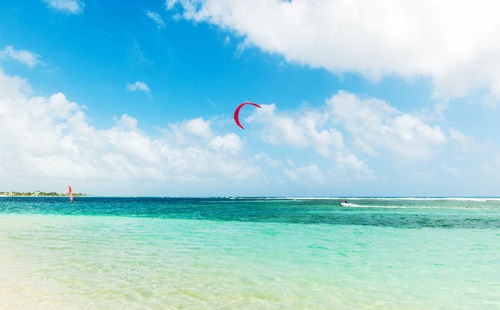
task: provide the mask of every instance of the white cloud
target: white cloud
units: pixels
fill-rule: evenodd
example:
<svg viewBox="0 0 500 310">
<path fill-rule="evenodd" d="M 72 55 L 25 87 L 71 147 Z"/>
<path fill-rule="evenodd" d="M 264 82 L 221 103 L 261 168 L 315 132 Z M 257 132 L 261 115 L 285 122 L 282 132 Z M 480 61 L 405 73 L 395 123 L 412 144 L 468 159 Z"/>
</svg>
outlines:
<svg viewBox="0 0 500 310">
<path fill-rule="evenodd" d="M 171 141 L 176 143 L 178 145 L 205 144 L 209 143 L 210 139 L 212 139 L 215 135 L 211 128 L 211 120 L 205 120 L 201 117 L 189 120 L 185 120 L 181 122 L 172 123 L 168 124 L 168 129 L 163 130 L 164 135 Z"/>
<path fill-rule="evenodd" d="M 344 147 L 342 136 L 340 132 L 334 128 L 324 128 L 326 124 L 327 119 L 325 115 L 315 110 L 305 111 L 292 115 L 286 115 L 282 113 L 278 113 L 274 104 L 267 105 L 263 104 L 261 109 L 256 109 L 255 113 L 250 116 L 246 121 L 257 123 L 264 125 L 262 136 L 265 142 L 277 145 L 284 144 L 288 144 L 299 147 L 312 147 L 320 154 L 324 156 L 328 156 L 335 150 L 342 150 Z"/>
<path fill-rule="evenodd" d="M 192 134 L 200 137 L 207 138 L 207 139 L 213 136 L 213 133 L 210 127 L 210 121 L 206 121 L 202 118 L 200 117 L 188 121 L 184 125 L 186 131 Z"/>
<path fill-rule="evenodd" d="M 359 159 L 353 154 L 349 152 L 344 153 L 346 154 L 339 154 L 336 159 L 336 167 L 333 168 L 337 171 L 342 171 L 344 175 L 348 175 L 352 173 L 353 170 L 356 173 L 358 178 L 365 178 L 374 179 L 375 177 L 374 172 L 370 169 L 366 163 Z"/>
<path fill-rule="evenodd" d="M 312 148 L 320 155 L 332 159 L 338 168 L 355 170 L 359 177 L 366 176 L 372 176 L 373 172 L 369 169 L 367 165 L 356 157 L 349 149 L 345 147 L 342 134 L 339 130 L 333 127 L 332 116 L 324 111 L 326 107 L 299 111 L 288 115 L 277 110 L 274 104 L 267 105 L 263 104 L 261 109 L 257 109 L 246 121 L 263 125 L 261 133 L 262 138 L 265 142 L 276 145 L 290 145 L 299 148 Z"/>
<path fill-rule="evenodd" d="M 146 14 L 156 25 L 158 29 L 161 29 L 165 27 L 165 23 L 162 18 L 158 13 L 148 10 L 147 9 Z"/>
<path fill-rule="evenodd" d="M 257 128 L 265 142 L 276 145 L 288 145 L 298 148 L 312 148 L 320 155 L 331 159 L 335 170 L 356 172 L 359 177 L 374 177 L 373 172 L 364 161 L 357 157 L 344 142 L 344 136 L 341 131 L 345 131 L 350 136 L 348 141 L 353 141 L 351 146 L 371 155 L 392 154 L 401 161 L 426 160 L 438 151 L 440 146 L 447 142 L 447 138 L 439 126 L 431 126 L 418 116 L 404 113 L 381 100 L 371 98 L 362 99 L 353 94 L 342 91 L 326 100 L 326 104 L 320 107 L 304 109 L 290 113 L 279 112 L 274 104 L 267 105 L 263 104 L 261 109 L 256 109 L 246 121 L 250 123 L 263 125 Z"/>
<path fill-rule="evenodd" d="M 44 184 L 51 180 L 94 180 L 100 184 L 114 180 L 169 180 L 168 184 L 211 185 L 225 182 L 234 185 L 234 181 L 254 178 L 260 174 L 260 168 L 252 164 L 253 160 L 240 155 L 241 142 L 236 134 L 218 135 L 212 133 L 209 122 L 198 119 L 186 121 L 183 126 L 174 126 L 186 136 L 200 134 L 200 128 L 210 131 L 210 135 L 202 135 L 201 140 L 185 145 L 178 143 L 167 134 L 158 138 L 153 138 L 139 129 L 137 120 L 125 114 L 118 119 L 113 127 L 105 129 L 97 129 L 90 124 L 81 106 L 68 100 L 63 93 L 57 93 L 51 96 L 32 96 L 27 81 L 17 77 L 11 77 L 0 71 L 0 169 L 2 176 L 0 185 L 6 186 L 16 179 L 29 180 L 30 184 Z M 171 132 L 171 127 L 164 132 Z"/>
<path fill-rule="evenodd" d="M 431 156 L 437 147 L 445 143 L 447 139 L 439 126 L 432 127 L 416 116 L 403 113 L 381 100 L 371 98 L 367 99 L 361 99 L 355 95 L 341 91 L 327 101 L 332 118 L 341 122 L 345 128 L 353 137 L 358 147 L 365 152 L 373 154 L 377 151 L 391 151 L 402 159 L 425 159 Z"/>
<path fill-rule="evenodd" d="M 267 163 L 269 166 L 274 167 L 282 166 L 283 164 L 281 161 L 273 159 L 267 154 L 265 153 L 260 153 L 256 155 L 255 154 L 254 158 L 259 161 L 263 161 Z"/>
<path fill-rule="evenodd" d="M 135 83 L 131 84 L 127 84 L 127 89 L 130 91 L 138 91 L 150 92 L 150 88 L 145 83 L 140 81 L 136 81 Z"/>
<path fill-rule="evenodd" d="M 229 152 L 235 154 L 241 151 L 242 147 L 241 142 L 239 138 L 236 134 L 232 133 L 231 133 L 224 136 L 217 136 L 210 141 L 208 145 L 210 147 L 218 151 L 225 152 Z"/>
<path fill-rule="evenodd" d="M 43 0 L 47 5 L 56 10 L 72 14 L 77 14 L 82 12 L 85 5 L 82 1 L 76 0 Z"/>
<path fill-rule="evenodd" d="M 40 58 L 40 56 L 32 52 L 30 52 L 26 50 L 17 50 L 12 46 L 7 46 L 2 50 L 0 50 L 0 59 L 6 59 L 8 58 L 13 59 L 20 62 L 21 63 L 26 65 L 31 68 L 40 63 L 41 63 Z"/>
<path fill-rule="evenodd" d="M 290 62 L 323 68 L 335 73 L 360 73 L 371 79 L 377 79 L 382 76 L 395 74 L 404 77 L 428 77 L 433 80 L 436 95 L 449 96 L 464 96 L 475 90 L 487 89 L 500 99 L 500 40 L 496 40 L 500 35 L 500 25 L 497 14 L 500 10 L 500 2 L 493 0 L 438 1 L 426 0 L 401 1 L 397 0 L 376 1 L 358 0 L 329 0 L 321 1 L 299 0 L 288 1 L 274 0 L 166 0 L 168 10 L 177 10 L 185 19 L 213 24 L 244 38 L 243 46 L 254 45 L 266 52 L 281 54 Z"/>
<path fill-rule="evenodd" d="M 304 183 L 314 182 L 315 183 L 323 183 L 327 180 L 325 178 L 316 165 L 310 165 L 308 166 L 301 167 L 294 169 L 284 169 L 283 172 L 290 180 L 294 181 L 298 181 Z"/>
</svg>

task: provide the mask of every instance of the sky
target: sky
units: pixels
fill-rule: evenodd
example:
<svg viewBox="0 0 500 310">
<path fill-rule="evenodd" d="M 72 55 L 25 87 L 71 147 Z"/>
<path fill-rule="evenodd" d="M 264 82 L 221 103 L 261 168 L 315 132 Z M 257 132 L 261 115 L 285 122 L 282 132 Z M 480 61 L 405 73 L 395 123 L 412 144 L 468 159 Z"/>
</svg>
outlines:
<svg viewBox="0 0 500 310">
<path fill-rule="evenodd" d="M 72 0 L 20 0 L 0 2 L 0 191 L 66 191 L 69 184 L 75 192 L 113 196 L 500 196 L 500 39 L 500 21 L 497 16 L 500 6 L 497 1 L 444 1 L 292 0 L 174 0 L 124 1 Z M 246 105 L 239 114 L 244 130 L 235 125 L 233 111 L 243 102 L 256 102 L 262 108 Z"/>
</svg>

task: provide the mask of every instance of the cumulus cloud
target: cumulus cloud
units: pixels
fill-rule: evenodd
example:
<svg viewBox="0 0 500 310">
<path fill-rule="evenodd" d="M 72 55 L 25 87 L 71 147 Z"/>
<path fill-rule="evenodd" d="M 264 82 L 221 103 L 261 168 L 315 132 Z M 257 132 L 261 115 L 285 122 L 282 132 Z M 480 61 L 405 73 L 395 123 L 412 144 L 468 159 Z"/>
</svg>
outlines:
<svg viewBox="0 0 500 310">
<path fill-rule="evenodd" d="M 105 180 L 169 180 L 174 184 L 188 184 L 185 182 L 226 182 L 255 177 L 260 173 L 259 167 L 254 165 L 251 159 L 240 156 L 242 146 L 238 136 L 234 134 L 220 135 L 214 133 L 210 128 L 210 122 L 199 119 L 189 120 L 176 127 L 186 136 L 193 136 L 199 139 L 187 145 L 180 144 L 173 140 L 166 134 L 157 138 L 153 138 L 141 130 L 136 119 L 126 114 L 122 115 L 111 128 L 99 129 L 91 125 L 80 105 L 67 99 L 64 94 L 59 93 L 49 96 L 33 96 L 27 81 L 18 77 L 11 77 L 0 71 L 0 170 L 2 174 L 0 185 L 4 186 L 14 179 L 21 178 L 43 182 L 56 179 Z M 170 126 L 164 132 L 171 132 Z"/>
<path fill-rule="evenodd" d="M 178 122 L 168 124 L 168 129 L 162 129 L 165 136 L 170 141 L 174 142 L 178 145 L 186 145 L 203 143 L 207 143 L 213 138 L 215 134 L 211 128 L 211 121 L 203 119 L 202 117 L 198 117 L 190 120 L 185 120 Z"/>
<path fill-rule="evenodd" d="M 337 94 L 326 100 L 326 104 L 317 108 L 310 108 L 290 113 L 278 111 L 274 104 L 262 105 L 262 109 L 258 109 L 245 121 L 262 125 L 261 134 L 263 140 L 268 143 L 276 145 L 289 145 L 298 148 L 311 148 L 324 157 L 330 158 L 340 167 L 362 172 L 366 175 L 372 175 L 371 171 L 365 163 L 356 156 L 344 142 L 345 136 L 342 132 L 349 135 L 349 140 L 352 147 L 370 155 L 391 154 L 403 161 L 428 159 L 438 150 L 440 146 L 447 142 L 447 138 L 439 126 L 431 126 L 420 117 L 402 112 L 382 100 L 371 98 L 363 99 L 353 94 L 340 90 Z"/>
<path fill-rule="evenodd" d="M 344 144 L 342 133 L 338 129 L 333 126 L 331 114 L 324 112 L 325 107 L 318 109 L 311 109 L 288 114 L 278 111 L 274 104 L 263 104 L 261 109 L 256 109 L 254 113 L 248 117 L 246 121 L 263 125 L 261 132 L 261 137 L 265 142 L 276 145 L 290 145 L 297 148 L 312 148 L 320 155 L 326 157 L 331 158 L 337 167 L 344 169 L 353 170 L 360 176 L 371 176 L 373 173 L 366 164 L 357 158 Z M 290 178 L 292 170 L 283 170 Z"/>
<path fill-rule="evenodd" d="M 208 145 L 210 147 L 218 151 L 223 152 L 238 153 L 240 152 L 242 147 L 241 142 L 239 138 L 236 134 L 232 133 L 231 133 L 224 136 L 217 136 L 210 141 Z"/>
<path fill-rule="evenodd" d="M 30 52 L 26 50 L 17 50 L 12 46 L 7 46 L 2 50 L 0 50 L 0 59 L 13 59 L 31 68 L 40 63 L 41 63 L 40 58 L 40 56 L 32 52 Z"/>
<path fill-rule="evenodd" d="M 256 46 L 266 52 L 282 54 L 287 61 L 326 69 L 335 73 L 358 73 L 375 80 L 383 76 L 395 74 L 404 77 L 415 77 L 424 76 L 432 79 L 435 87 L 435 94 L 445 96 L 464 96 L 475 90 L 488 90 L 500 99 L 500 41 L 494 39 L 500 36 L 500 25 L 497 14 L 500 9 L 500 3 L 495 0 L 460 1 L 446 0 L 441 1 L 421 0 L 400 1 L 332 0 L 319 1 L 301 0 L 284 1 L 278 0 L 166 0 L 166 7 L 188 20 L 213 24 L 230 31 L 244 39 L 242 46 Z"/>
<path fill-rule="evenodd" d="M 206 121 L 201 117 L 187 121 L 184 125 L 184 129 L 188 132 L 192 134 L 200 137 L 207 138 L 207 139 L 213 136 L 213 133 L 210 127 L 210 121 Z"/>
<path fill-rule="evenodd" d="M 174 142 L 178 145 L 186 145 L 201 144 L 206 145 L 210 150 L 218 152 L 236 154 L 240 152 L 242 148 L 240 137 L 233 133 L 224 135 L 216 135 L 211 128 L 211 121 L 203 119 L 201 116 L 190 120 L 185 120 L 181 122 L 172 123 L 168 125 L 168 130 L 164 130 L 164 134 L 170 141 Z"/>
<path fill-rule="evenodd" d="M 127 90 L 132 91 L 139 91 L 150 92 L 150 88 L 144 82 L 140 81 L 136 81 L 135 83 L 131 84 L 127 84 Z"/>
<path fill-rule="evenodd" d="M 85 5 L 82 1 L 76 0 L 43 0 L 48 6 L 56 10 L 72 14 L 77 14 L 83 12 L 83 9 Z"/>
<path fill-rule="evenodd" d="M 165 23 L 162 18 L 158 13 L 148 10 L 147 9 L 146 14 L 156 25 L 157 27 L 157 29 L 161 29 L 165 27 Z"/>
<path fill-rule="evenodd" d="M 255 154 L 254 158 L 259 161 L 263 161 L 269 165 L 269 166 L 274 167 L 282 166 L 283 165 L 282 161 L 271 158 L 268 154 L 264 153 L 260 153 L 256 155 Z"/>
<path fill-rule="evenodd" d="M 323 183 L 327 180 L 325 178 L 316 165 L 310 165 L 308 166 L 301 167 L 294 169 L 285 169 L 284 172 L 289 179 L 293 181 L 299 181 L 305 183 L 311 182 L 318 183 Z"/>
<path fill-rule="evenodd" d="M 426 123 L 419 117 L 401 112 L 382 100 L 372 98 L 362 99 L 351 93 L 341 91 L 327 101 L 329 112 L 333 119 L 341 122 L 346 130 L 352 135 L 358 147 L 365 152 L 373 154 L 377 151 L 390 151 L 404 159 L 425 159 L 431 156 L 437 147 L 445 143 L 447 139 L 439 126 L 432 126 Z"/>
<path fill-rule="evenodd" d="M 312 147 L 320 154 L 324 156 L 328 156 L 335 150 L 342 150 L 344 147 L 342 135 L 338 130 L 332 127 L 325 128 L 327 120 L 326 115 L 320 111 L 315 110 L 311 110 L 290 115 L 278 112 L 274 104 L 267 105 L 263 104 L 262 109 L 258 109 L 246 120 L 249 122 L 259 123 L 264 125 L 262 133 L 263 140 L 269 143 L 277 145 L 284 144 L 289 144 L 298 147 Z"/>
</svg>

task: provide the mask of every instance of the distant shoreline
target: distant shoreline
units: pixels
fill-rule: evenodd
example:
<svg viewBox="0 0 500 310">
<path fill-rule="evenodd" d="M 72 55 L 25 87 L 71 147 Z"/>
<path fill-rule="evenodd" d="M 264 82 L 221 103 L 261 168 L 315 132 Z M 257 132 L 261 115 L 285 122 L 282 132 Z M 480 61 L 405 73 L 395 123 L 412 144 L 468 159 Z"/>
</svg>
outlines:
<svg viewBox="0 0 500 310">
<path fill-rule="evenodd" d="M 36 196 L 32 195 L 22 195 L 10 196 L 0 195 L 0 198 L 5 197 L 3 198 L 16 197 L 33 198 L 39 197 L 44 198 L 49 198 L 49 197 L 53 198 L 62 197 L 60 198 L 66 197 L 66 198 L 70 196 L 66 195 L 56 196 L 46 196 L 40 195 Z M 72 195 L 75 197 L 90 197 L 92 196 L 84 195 Z"/>
<path fill-rule="evenodd" d="M 36 191 L 34 192 L 17 192 L 11 191 L 7 192 L 3 191 L 5 192 L 0 192 L 0 197 L 68 197 L 70 193 L 43 192 Z M 84 197 L 88 195 L 81 193 L 73 193 L 74 198 L 75 197 Z"/>
</svg>

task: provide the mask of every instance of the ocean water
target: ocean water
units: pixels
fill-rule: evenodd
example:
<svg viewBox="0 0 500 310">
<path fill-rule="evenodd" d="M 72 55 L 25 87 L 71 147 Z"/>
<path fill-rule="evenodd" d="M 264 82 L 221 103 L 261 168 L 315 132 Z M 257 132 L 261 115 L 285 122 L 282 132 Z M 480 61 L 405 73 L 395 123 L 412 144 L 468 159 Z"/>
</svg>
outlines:
<svg viewBox="0 0 500 310">
<path fill-rule="evenodd" d="M 256 199 L 110 198 L 79 198 L 72 205 L 62 198 L 0 198 L 0 309 L 500 309 L 500 199 L 438 199 L 376 198 L 349 199 L 356 207 L 339 207 L 340 199 Z"/>
</svg>

